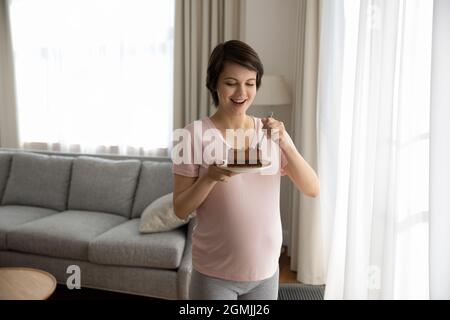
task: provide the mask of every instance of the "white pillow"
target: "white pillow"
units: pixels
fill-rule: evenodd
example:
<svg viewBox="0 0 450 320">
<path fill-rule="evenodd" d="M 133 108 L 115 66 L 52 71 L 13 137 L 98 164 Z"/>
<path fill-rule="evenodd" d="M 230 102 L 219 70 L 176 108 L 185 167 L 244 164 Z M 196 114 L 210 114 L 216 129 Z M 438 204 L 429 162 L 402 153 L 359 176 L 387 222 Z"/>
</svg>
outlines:
<svg viewBox="0 0 450 320">
<path fill-rule="evenodd" d="M 173 205 L 173 193 L 170 193 L 159 198 L 151 203 L 142 213 L 139 228 L 139 233 L 147 233 L 160 232 L 172 230 L 177 228 L 188 223 L 191 218 L 195 216 L 195 211 L 191 214 L 184 220 L 177 217 L 174 212 Z"/>
</svg>

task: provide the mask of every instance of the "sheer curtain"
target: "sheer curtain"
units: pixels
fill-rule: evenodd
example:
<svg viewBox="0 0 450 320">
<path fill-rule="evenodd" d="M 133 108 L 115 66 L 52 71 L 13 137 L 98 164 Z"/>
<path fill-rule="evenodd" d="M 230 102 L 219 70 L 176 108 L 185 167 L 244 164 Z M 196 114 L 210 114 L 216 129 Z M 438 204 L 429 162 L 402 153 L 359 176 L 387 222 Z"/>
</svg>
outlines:
<svg viewBox="0 0 450 320">
<path fill-rule="evenodd" d="M 139 155 L 166 155 L 171 142 L 173 95 L 173 68 L 174 0 L 157 1 L 139 0 L 11 0 L 9 5 L 16 74 L 18 119 L 21 146 L 27 148 L 86 153 L 105 153 Z"/>
<path fill-rule="evenodd" d="M 321 51 L 319 63 L 324 72 L 319 72 L 318 87 L 318 100 L 319 172 L 322 186 L 321 209 L 328 257 L 325 299 L 415 299 L 428 298 L 429 286 L 428 253 L 429 201 L 428 197 L 431 46 L 433 2 L 426 0 L 347 0 L 337 1 L 323 0 L 321 4 Z M 326 43 L 337 43 L 331 54 L 322 54 Z M 338 27 L 330 28 L 328 21 L 335 21 Z M 336 174 L 329 174 L 336 168 Z M 330 112 L 335 116 L 330 120 Z"/>
<path fill-rule="evenodd" d="M 450 2 L 446 0 L 435 0 L 433 23 L 433 50 L 431 90 L 430 155 L 430 299 L 450 299 L 450 252 L 449 248 L 450 238 L 450 148 L 449 140 L 450 134 L 449 120 L 450 116 L 450 92 L 449 88 L 450 78 Z"/>
</svg>

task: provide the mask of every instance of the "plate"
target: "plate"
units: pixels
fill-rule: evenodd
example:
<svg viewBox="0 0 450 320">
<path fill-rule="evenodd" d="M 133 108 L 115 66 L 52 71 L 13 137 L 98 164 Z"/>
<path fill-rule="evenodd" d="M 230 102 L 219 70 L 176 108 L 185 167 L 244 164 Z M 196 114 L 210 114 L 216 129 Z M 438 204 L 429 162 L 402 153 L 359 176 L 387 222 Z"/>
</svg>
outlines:
<svg viewBox="0 0 450 320">
<path fill-rule="evenodd" d="M 235 173 L 256 173 L 268 168 L 271 166 L 271 162 L 269 161 L 264 161 L 263 159 L 262 164 L 262 166 L 260 167 L 228 167 L 226 163 L 221 165 L 218 165 L 218 167 Z"/>
</svg>

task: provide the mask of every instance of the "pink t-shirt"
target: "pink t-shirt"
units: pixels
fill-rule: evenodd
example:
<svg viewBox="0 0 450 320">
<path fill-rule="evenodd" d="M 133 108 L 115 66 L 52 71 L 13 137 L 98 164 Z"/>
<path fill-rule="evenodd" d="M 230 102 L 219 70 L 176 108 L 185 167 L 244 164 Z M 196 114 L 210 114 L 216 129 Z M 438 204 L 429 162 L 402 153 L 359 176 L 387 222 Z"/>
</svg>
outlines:
<svg viewBox="0 0 450 320">
<path fill-rule="evenodd" d="M 285 174 L 284 169 L 287 164 L 284 154 L 276 144 L 272 142 L 270 158 L 263 157 L 272 162 L 271 167 L 258 173 L 242 173 L 234 176 L 226 183 L 217 183 L 205 200 L 197 209 L 197 225 L 193 232 L 192 247 L 193 254 L 192 259 L 194 268 L 199 272 L 209 276 L 230 280 L 241 281 L 259 281 L 270 277 L 277 271 L 282 242 L 282 229 L 280 215 L 280 176 Z M 191 177 L 198 177 L 207 173 L 208 165 L 204 159 L 200 163 L 192 164 L 194 157 L 194 122 L 185 127 L 192 135 L 191 145 L 190 164 L 173 164 L 173 173 Z M 196 137 L 201 137 L 206 130 L 215 133 L 213 141 L 222 145 L 224 151 L 219 160 L 227 159 L 226 149 L 231 148 L 209 118 L 205 117 L 197 122 L 196 129 L 201 125 L 201 132 L 196 131 Z M 262 134 L 262 121 L 258 118 L 253 118 L 257 134 L 251 138 L 251 147 L 255 148 Z M 212 142 L 206 141 L 201 141 L 202 151 Z"/>
</svg>

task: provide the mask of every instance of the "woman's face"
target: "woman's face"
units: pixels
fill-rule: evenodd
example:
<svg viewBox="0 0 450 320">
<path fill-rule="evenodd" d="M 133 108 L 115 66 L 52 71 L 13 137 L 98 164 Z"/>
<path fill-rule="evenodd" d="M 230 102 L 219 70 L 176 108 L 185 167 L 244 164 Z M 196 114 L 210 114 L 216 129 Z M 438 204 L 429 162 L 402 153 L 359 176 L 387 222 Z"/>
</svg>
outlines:
<svg viewBox="0 0 450 320">
<path fill-rule="evenodd" d="M 257 73 L 238 64 L 229 62 L 226 62 L 223 70 L 219 77 L 217 84 L 217 92 L 219 100 L 219 108 L 228 113 L 235 115 L 245 114 L 246 110 L 251 106 L 256 94 L 256 79 Z"/>
</svg>

